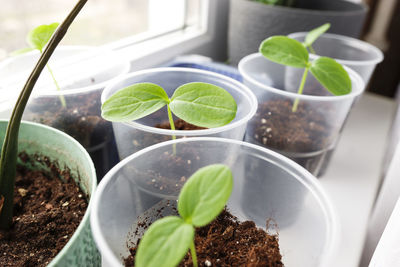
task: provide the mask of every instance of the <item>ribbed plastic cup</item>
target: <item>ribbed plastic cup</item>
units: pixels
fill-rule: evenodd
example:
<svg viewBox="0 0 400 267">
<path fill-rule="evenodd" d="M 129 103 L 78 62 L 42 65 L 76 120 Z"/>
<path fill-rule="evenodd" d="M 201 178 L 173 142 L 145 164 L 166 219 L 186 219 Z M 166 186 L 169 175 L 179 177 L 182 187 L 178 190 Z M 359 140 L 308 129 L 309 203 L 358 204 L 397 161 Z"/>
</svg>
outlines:
<svg viewBox="0 0 400 267">
<path fill-rule="evenodd" d="M 354 38 L 342 35 L 327 33 L 323 33 L 312 45 L 313 48 L 317 54 L 310 54 L 310 59 L 313 60 L 321 56 L 325 56 L 333 58 L 339 63 L 350 68 L 358 73 L 367 85 L 375 68 L 383 59 L 383 53 L 376 47 L 364 41 Z M 288 37 L 299 41 L 303 43 L 308 32 L 298 32 L 289 34 Z"/>
<path fill-rule="evenodd" d="M 229 77 L 208 71 L 186 68 L 169 67 L 171 68 L 157 68 L 144 70 L 128 74 L 106 87 L 102 95 L 102 104 L 114 93 L 132 84 L 144 82 L 148 82 L 157 84 L 163 88 L 171 98 L 174 91 L 181 85 L 192 82 L 204 82 L 220 86 L 230 93 L 234 98 L 237 104 L 237 114 L 233 121 L 226 125 L 221 127 L 198 130 L 175 130 L 163 129 L 155 127 L 158 123 L 168 122 L 167 110 L 166 106 L 156 112 L 138 120 L 125 123 L 113 123 L 113 127 L 114 131 L 120 158 L 122 159 L 137 151 L 148 146 L 165 141 L 171 140 L 174 136 L 177 138 L 200 136 L 213 136 L 243 140 L 244 135 L 247 123 L 255 113 L 257 108 L 257 99 L 251 90 L 241 83 Z"/>
<path fill-rule="evenodd" d="M 309 73 L 305 87 L 304 94 L 300 95 L 286 90 L 288 79 L 293 87 L 298 86 L 303 70 L 291 68 L 269 61 L 258 52 L 245 57 L 239 63 L 239 70 L 243 78 L 243 82 L 256 94 L 259 105 L 257 112 L 247 125 L 245 140 L 274 150 L 294 160 L 313 174 L 318 175 L 326 156 L 335 146 L 355 98 L 362 93 L 365 84 L 357 73 L 347 68 L 352 82 L 352 90 L 349 94 L 340 96 L 326 95 L 326 90 Z M 299 103 L 297 111 L 293 112 L 292 107 L 296 99 Z M 289 80 L 284 74 L 289 70 L 291 75 Z M 319 95 L 310 95 L 306 92 L 312 92 Z M 274 121 L 272 127 L 269 121 Z M 290 131 L 291 136 L 286 135 Z"/>
<path fill-rule="evenodd" d="M 317 179 L 297 164 L 285 157 L 268 149 L 241 141 L 221 138 L 197 137 L 163 142 L 144 149 L 126 158 L 113 168 L 100 183 L 95 197 L 91 217 L 91 225 L 97 246 L 101 252 L 103 266 L 121 266 L 125 257 L 129 256 L 128 247 L 133 247 L 143 233 L 143 228 L 136 229 L 138 222 L 145 217 L 150 222 L 161 216 L 174 214 L 173 208 L 185 177 L 189 177 L 199 168 L 215 163 L 225 164 L 231 168 L 234 180 L 234 189 L 227 205 L 232 214 L 243 220 L 252 220 L 260 227 L 266 228 L 266 220 L 271 219 L 278 227 L 267 228 L 270 233 L 278 233 L 280 249 L 285 266 L 326 266 L 332 259 L 338 243 L 339 229 L 338 219 L 331 202 Z M 177 152 L 176 156 L 171 155 L 174 144 Z"/>
</svg>

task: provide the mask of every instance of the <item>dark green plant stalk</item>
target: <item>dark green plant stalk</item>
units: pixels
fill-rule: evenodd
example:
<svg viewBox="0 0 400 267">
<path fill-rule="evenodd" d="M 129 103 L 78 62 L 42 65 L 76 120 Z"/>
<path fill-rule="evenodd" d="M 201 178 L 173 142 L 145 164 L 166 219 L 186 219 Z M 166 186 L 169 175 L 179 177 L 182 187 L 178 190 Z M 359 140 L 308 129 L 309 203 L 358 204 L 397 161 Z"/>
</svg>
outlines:
<svg viewBox="0 0 400 267">
<path fill-rule="evenodd" d="M 46 65 L 50 57 L 66 33 L 69 27 L 85 4 L 86 4 L 87 0 L 79 0 L 79 1 L 64 21 L 58 28 L 54 35 L 53 35 L 28 79 L 17 101 L 8 124 L 4 141 L 1 153 L 0 164 L 0 200 L 4 198 L 3 208 L 0 211 L 0 229 L 9 229 L 12 223 L 13 200 L 13 196 L 15 180 L 18 144 L 18 134 L 22 116 L 32 90 L 43 69 Z"/>
</svg>

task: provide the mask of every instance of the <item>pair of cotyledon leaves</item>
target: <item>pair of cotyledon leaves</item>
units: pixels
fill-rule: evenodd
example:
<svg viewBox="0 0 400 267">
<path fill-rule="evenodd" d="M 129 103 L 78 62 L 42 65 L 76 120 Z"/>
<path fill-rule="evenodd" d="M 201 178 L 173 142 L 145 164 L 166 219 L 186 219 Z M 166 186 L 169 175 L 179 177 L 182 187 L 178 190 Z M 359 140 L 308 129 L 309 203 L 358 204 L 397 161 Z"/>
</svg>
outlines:
<svg viewBox="0 0 400 267">
<path fill-rule="evenodd" d="M 329 28 L 329 24 L 325 24 L 309 32 L 303 44 L 298 41 L 284 36 L 274 36 L 267 39 L 262 42 L 259 49 L 262 55 L 268 59 L 274 62 L 288 66 L 299 68 L 307 68 L 317 80 L 330 92 L 335 95 L 344 95 L 351 92 L 351 81 L 349 75 L 343 67 L 333 59 L 328 57 L 319 57 L 315 60 L 311 62 L 309 60 L 309 54 L 306 47 L 311 47 L 312 43 Z"/>
<path fill-rule="evenodd" d="M 176 89 L 170 99 L 163 88 L 158 85 L 151 83 L 137 83 L 122 89 L 114 94 L 102 104 L 102 116 L 107 120 L 119 122 L 124 122 L 139 119 L 152 113 L 167 105 L 175 115 L 184 120 L 195 125 L 209 128 L 218 127 L 226 124 L 233 120 L 236 115 L 237 106 L 233 97 L 225 90 L 215 85 L 201 82 L 193 82 L 182 85 Z"/>
<path fill-rule="evenodd" d="M 44 48 L 59 25 L 59 23 L 51 23 L 53 24 L 45 25 L 41 25 L 31 30 L 28 34 L 26 40 L 30 47 L 21 49 L 13 52 L 12 54 L 15 55 L 21 54 L 35 50 L 39 50 L 42 54 Z"/>
<path fill-rule="evenodd" d="M 233 186 L 233 180 L 231 171 L 227 166 L 219 164 L 214 164 L 200 169 L 189 178 L 182 188 L 178 201 L 178 211 L 181 217 L 173 216 L 165 217 L 153 223 L 145 233 L 139 245 L 136 255 L 135 266 L 158 267 L 170 267 L 178 265 L 187 252 L 193 242 L 195 233 L 195 227 L 205 226 L 215 219 L 223 209 L 230 196 Z"/>
</svg>

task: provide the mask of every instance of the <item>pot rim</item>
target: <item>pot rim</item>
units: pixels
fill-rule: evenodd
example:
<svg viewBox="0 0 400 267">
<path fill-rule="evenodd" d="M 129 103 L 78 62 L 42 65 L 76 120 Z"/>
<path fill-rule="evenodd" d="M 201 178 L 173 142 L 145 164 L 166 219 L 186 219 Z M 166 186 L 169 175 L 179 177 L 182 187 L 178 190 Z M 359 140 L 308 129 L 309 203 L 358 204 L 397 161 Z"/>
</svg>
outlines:
<svg viewBox="0 0 400 267">
<path fill-rule="evenodd" d="M 292 98 L 297 98 L 301 100 L 317 101 L 324 102 L 342 101 L 357 97 L 362 93 L 365 86 L 365 84 L 360 75 L 353 70 L 345 66 L 344 67 L 348 73 L 352 81 L 352 90 L 349 94 L 337 96 L 322 96 L 308 95 L 302 94 L 300 95 L 296 93 L 282 90 L 262 83 L 256 80 L 251 76 L 247 72 L 244 68 L 244 64 L 251 64 L 248 62 L 256 58 L 263 58 L 267 61 L 269 59 L 264 58 L 260 52 L 248 55 L 240 60 L 238 67 L 240 73 L 243 77 L 264 90 L 268 91 L 272 91 L 274 93 Z"/>
<path fill-rule="evenodd" d="M 83 93 L 98 90 L 103 88 L 110 82 L 116 78 L 125 74 L 129 72 L 130 68 L 130 63 L 125 60 L 120 60 L 115 51 L 107 49 L 103 51 L 109 55 L 115 56 L 113 66 L 117 66 L 122 67 L 118 75 L 111 78 L 105 81 L 86 86 L 60 90 L 60 91 L 52 89 L 53 90 L 42 90 L 37 93 L 33 92 L 34 97 L 51 96 L 70 95 Z M 68 59 L 67 64 L 76 64 L 77 60 L 82 60 L 89 59 L 96 56 L 102 56 L 101 50 L 100 50 L 93 46 L 60 46 L 57 50 L 70 51 L 80 51 L 84 52 L 70 57 L 73 59 Z M 13 57 L 8 58 L 0 63 L 0 69 L 5 67 L 9 64 L 11 64 L 16 60 L 23 57 L 32 56 L 39 54 L 39 51 L 31 51 L 31 52 Z"/>
<path fill-rule="evenodd" d="M 287 13 L 292 13 L 303 14 L 304 16 L 311 15 L 319 15 L 328 16 L 335 17 L 333 16 L 340 17 L 348 17 L 357 15 L 361 15 L 368 12 L 369 8 L 365 3 L 361 2 L 353 2 L 345 0 L 334 0 L 339 4 L 343 4 L 350 5 L 355 8 L 351 10 L 329 10 L 313 9 L 309 9 L 301 7 L 291 7 L 265 4 L 254 1 L 248 0 L 234 0 L 237 1 L 248 2 L 256 7 L 260 7 L 259 5 L 267 6 L 266 8 L 272 9 L 276 11 L 279 11 Z"/>
<path fill-rule="evenodd" d="M 21 121 L 21 126 L 25 125 L 42 129 L 42 130 L 47 131 L 55 132 L 60 138 L 67 139 L 69 143 L 79 149 L 85 158 L 89 163 L 90 171 L 91 172 L 87 174 L 93 178 L 90 184 L 88 184 L 90 190 L 90 194 L 87 200 L 88 204 L 86 211 L 81 221 L 73 234 L 69 240 L 65 245 L 50 262 L 47 266 L 49 267 L 56 266 L 61 259 L 74 244 L 79 237 L 79 236 L 85 229 L 89 223 L 90 217 L 90 212 L 92 208 L 93 204 L 93 198 L 96 191 L 97 186 L 97 182 L 95 168 L 90 156 L 86 150 L 80 143 L 70 136 L 59 130 L 42 124 L 26 121 Z M 9 120 L 4 119 L 0 119 L 0 124 L 8 123 Z"/>
<path fill-rule="evenodd" d="M 364 60 L 350 60 L 333 58 L 338 62 L 344 65 L 362 66 L 365 65 L 372 65 L 380 63 L 384 57 L 382 51 L 373 45 L 367 42 L 351 37 L 343 35 L 331 33 L 325 33 L 318 38 L 323 38 L 336 40 L 343 41 L 347 42 L 351 47 L 357 47 L 357 49 L 365 51 L 370 50 L 374 55 L 374 59 Z M 307 32 L 296 32 L 294 33 L 290 33 L 287 37 L 294 39 L 298 37 L 306 36 Z M 321 55 L 310 54 L 310 59 L 317 59 Z"/>
<path fill-rule="evenodd" d="M 215 77 L 216 79 L 220 79 L 234 85 L 235 89 L 242 97 L 246 99 L 250 107 L 249 112 L 242 118 L 236 121 L 231 122 L 226 125 L 220 127 L 197 130 L 174 130 L 162 129 L 150 126 L 144 125 L 135 121 L 125 122 L 112 122 L 115 123 L 121 123 L 129 127 L 152 133 L 164 135 L 189 136 L 210 135 L 230 130 L 240 126 L 248 122 L 253 117 L 256 112 L 258 104 L 257 99 L 253 92 L 248 87 L 241 83 L 227 76 L 209 71 L 191 68 L 177 67 L 163 67 L 159 68 L 151 68 L 127 74 L 115 80 L 104 89 L 101 98 L 101 103 L 104 103 L 109 92 L 120 82 L 127 79 L 144 74 L 155 72 L 176 72 L 201 74 Z"/>
<path fill-rule="evenodd" d="M 327 246 L 323 252 L 327 255 L 321 261 L 320 266 L 325 266 L 333 256 L 339 241 L 340 226 L 338 216 L 329 196 L 321 185 L 317 178 L 295 162 L 280 154 L 269 149 L 253 144 L 242 141 L 231 139 L 215 137 L 193 137 L 193 138 L 170 140 L 147 147 L 129 156 L 121 161 L 108 172 L 101 181 L 94 196 L 91 216 L 90 221 L 95 241 L 103 259 L 112 266 L 121 266 L 120 260 L 115 256 L 102 233 L 99 221 L 97 215 L 100 209 L 99 204 L 102 195 L 104 191 L 111 183 L 115 174 L 127 163 L 139 157 L 148 152 L 156 149 L 174 144 L 193 142 L 213 142 L 226 143 L 238 146 L 243 146 L 260 152 L 264 154 L 269 154 L 276 159 L 289 165 L 292 172 L 296 172 L 304 178 L 300 180 L 297 176 L 293 177 L 302 183 L 308 190 L 310 190 L 324 208 L 325 217 L 331 227 L 327 232 L 328 241 L 326 242 Z"/>
</svg>

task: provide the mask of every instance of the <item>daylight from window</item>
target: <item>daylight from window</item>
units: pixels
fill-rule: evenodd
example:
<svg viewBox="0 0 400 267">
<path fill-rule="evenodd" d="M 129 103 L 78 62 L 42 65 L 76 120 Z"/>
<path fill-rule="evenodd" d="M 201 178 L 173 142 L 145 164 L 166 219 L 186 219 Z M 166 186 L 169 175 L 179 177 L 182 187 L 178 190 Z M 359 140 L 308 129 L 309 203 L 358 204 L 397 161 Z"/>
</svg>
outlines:
<svg viewBox="0 0 400 267">
<path fill-rule="evenodd" d="M 181 29 L 198 21 L 200 0 L 116 0 L 112 1 L 106 0 L 90 0 L 86 5 L 62 42 L 63 45 L 101 45 L 137 35 L 143 33 L 154 33 L 154 35 L 175 30 Z M 42 24 L 49 24 L 53 22 L 60 22 L 74 5 L 76 1 L 60 1 L 44 0 L 36 1 L 22 0 L 16 1 L 0 0 L 0 60 L 5 58 L 10 52 L 27 46 L 25 38 L 30 29 Z"/>
</svg>

